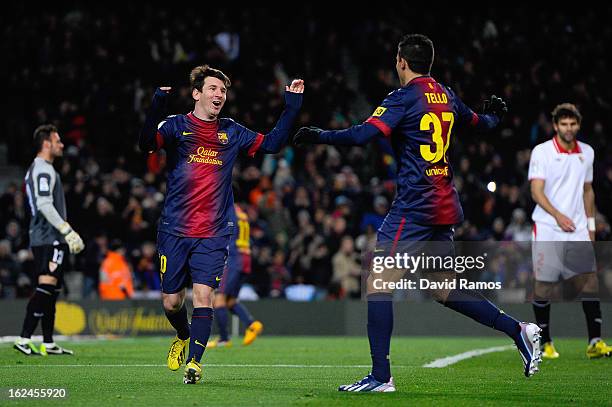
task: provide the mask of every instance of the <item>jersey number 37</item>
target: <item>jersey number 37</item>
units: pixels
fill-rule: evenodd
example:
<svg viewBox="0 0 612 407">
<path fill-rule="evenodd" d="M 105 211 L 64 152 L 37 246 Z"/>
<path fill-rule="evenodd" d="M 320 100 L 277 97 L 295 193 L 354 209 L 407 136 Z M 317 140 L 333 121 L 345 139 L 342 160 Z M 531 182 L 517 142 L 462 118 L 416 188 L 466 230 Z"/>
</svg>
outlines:
<svg viewBox="0 0 612 407">
<path fill-rule="evenodd" d="M 442 159 L 447 162 L 446 153 L 450 143 L 451 134 L 454 121 L 454 114 L 451 112 L 441 112 L 441 118 L 437 113 L 430 112 L 422 116 L 420 123 L 420 131 L 432 131 L 432 136 L 433 146 L 429 144 L 424 144 L 420 145 L 420 153 L 425 160 L 431 163 L 436 163 Z M 443 137 L 443 121 L 445 125 L 448 123 L 446 134 L 446 141 Z"/>
</svg>

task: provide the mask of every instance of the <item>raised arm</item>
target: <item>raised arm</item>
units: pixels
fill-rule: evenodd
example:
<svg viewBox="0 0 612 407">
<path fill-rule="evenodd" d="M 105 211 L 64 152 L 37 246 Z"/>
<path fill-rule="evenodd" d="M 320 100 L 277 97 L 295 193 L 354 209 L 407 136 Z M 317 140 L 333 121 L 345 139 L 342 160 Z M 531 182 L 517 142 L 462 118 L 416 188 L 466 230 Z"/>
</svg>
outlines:
<svg viewBox="0 0 612 407">
<path fill-rule="evenodd" d="M 157 126 L 163 119 L 166 115 L 166 110 L 168 95 L 172 87 L 161 87 L 156 90 L 150 107 L 146 115 L 144 124 L 140 132 L 138 144 L 142 152 L 153 152 L 159 148 L 156 138 L 157 134 Z"/>
<path fill-rule="evenodd" d="M 288 136 L 302 104 L 304 88 L 304 81 L 300 79 L 292 80 L 291 86 L 286 86 L 285 93 L 285 108 L 273 129 L 259 140 L 260 145 L 258 149 L 261 152 L 273 154 L 278 153 L 282 147 L 286 144 Z"/>
</svg>

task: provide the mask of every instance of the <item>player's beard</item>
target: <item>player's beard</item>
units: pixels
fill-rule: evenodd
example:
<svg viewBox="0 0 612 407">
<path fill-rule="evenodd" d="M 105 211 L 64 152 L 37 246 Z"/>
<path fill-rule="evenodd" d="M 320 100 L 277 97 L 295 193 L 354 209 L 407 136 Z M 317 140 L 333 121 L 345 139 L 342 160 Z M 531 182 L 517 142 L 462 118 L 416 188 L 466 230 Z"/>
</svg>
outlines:
<svg viewBox="0 0 612 407">
<path fill-rule="evenodd" d="M 576 140 L 576 136 L 577 132 L 574 132 L 570 130 L 563 132 L 559 131 L 558 133 L 560 138 L 566 143 L 571 144 Z"/>
<path fill-rule="evenodd" d="M 63 156 L 63 149 L 61 148 L 57 148 L 53 150 L 51 155 L 52 157 L 52 159 L 58 158 Z"/>
</svg>

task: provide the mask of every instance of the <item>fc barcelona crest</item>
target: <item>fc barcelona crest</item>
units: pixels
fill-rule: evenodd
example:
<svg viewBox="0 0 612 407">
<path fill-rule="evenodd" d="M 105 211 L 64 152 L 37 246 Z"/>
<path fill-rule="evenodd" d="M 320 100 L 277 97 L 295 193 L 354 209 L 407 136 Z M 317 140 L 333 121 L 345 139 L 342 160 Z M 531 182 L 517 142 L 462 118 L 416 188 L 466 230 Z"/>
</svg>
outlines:
<svg viewBox="0 0 612 407">
<path fill-rule="evenodd" d="M 228 144 L 229 140 L 228 136 L 226 132 L 218 132 L 217 135 L 218 135 L 218 139 L 221 144 Z"/>
</svg>

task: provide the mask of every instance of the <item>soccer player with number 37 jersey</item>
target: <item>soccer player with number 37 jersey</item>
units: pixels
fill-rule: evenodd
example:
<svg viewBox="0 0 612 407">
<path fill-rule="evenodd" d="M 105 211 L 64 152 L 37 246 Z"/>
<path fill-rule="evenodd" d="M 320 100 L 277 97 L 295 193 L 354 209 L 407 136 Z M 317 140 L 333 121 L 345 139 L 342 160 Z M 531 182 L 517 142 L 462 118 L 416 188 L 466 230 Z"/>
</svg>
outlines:
<svg viewBox="0 0 612 407">
<path fill-rule="evenodd" d="M 177 370 L 185 360 L 185 348 L 189 341 L 189 352 L 183 383 L 196 384 L 201 378 L 201 361 L 210 333 L 213 315 L 212 304 L 213 291 L 219 286 L 228 254 L 228 246 L 235 227 L 234 202 L 231 186 L 233 165 L 241 150 L 253 156 L 256 152 L 277 153 L 285 143 L 301 105 L 305 82 L 297 79 L 285 88 L 285 107 L 274 129 L 266 135 L 252 131 L 230 119 L 218 117 L 225 102 L 230 80 L 223 72 L 204 65 L 193 68 L 190 77 L 194 110 L 186 115 L 165 116 L 165 107 L 171 87 L 162 87 L 157 89 L 140 135 L 139 144 L 142 151 L 152 152 L 162 148 L 166 151 L 168 167 L 167 194 L 158 227 L 158 248 L 162 281 L 162 300 L 167 317 L 177 333 L 168 353 L 167 363 L 170 370 Z M 193 301 L 194 309 L 190 327 L 184 301 L 188 272 L 193 283 Z"/>
<path fill-rule="evenodd" d="M 315 144 L 362 145 L 379 137 L 389 138 L 398 164 L 397 193 L 390 210 L 377 234 L 377 247 L 390 244 L 394 247 L 400 242 L 423 241 L 452 242 L 454 232 L 453 225 L 463 221 L 463 212 L 452 179 L 452 170 L 446 153 L 457 128 L 468 126 L 484 131 L 495 128 L 507 110 L 504 101 L 494 96 L 485 104 L 484 114 L 476 114 L 457 97 L 452 90 L 437 82 L 430 74 L 434 56 L 433 42 L 424 35 L 412 34 L 406 36 L 400 41 L 396 58 L 396 67 L 401 87 L 391 93 L 364 123 L 343 130 L 327 131 L 312 127 L 301 128 L 293 138 L 296 145 Z M 478 292 L 464 289 L 451 289 L 434 293 L 437 300 L 447 307 L 506 334 L 513 339 L 523 360 L 525 376 L 530 376 L 537 372 L 540 359 L 539 340 L 540 329 L 534 324 L 520 322 L 501 311 Z M 389 353 L 393 322 L 392 291 L 374 290 L 368 283 L 368 317 L 367 328 L 372 361 L 372 372 L 363 379 L 352 384 L 340 386 L 338 391 L 367 392 L 393 392 L 395 388 L 390 369 Z"/>
</svg>

